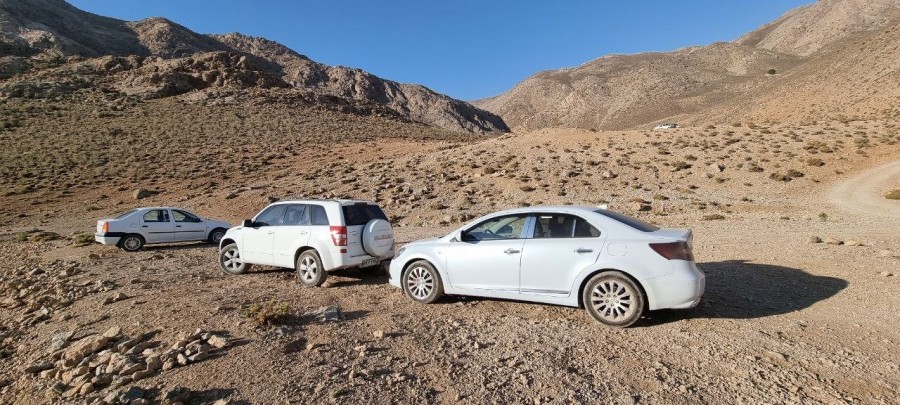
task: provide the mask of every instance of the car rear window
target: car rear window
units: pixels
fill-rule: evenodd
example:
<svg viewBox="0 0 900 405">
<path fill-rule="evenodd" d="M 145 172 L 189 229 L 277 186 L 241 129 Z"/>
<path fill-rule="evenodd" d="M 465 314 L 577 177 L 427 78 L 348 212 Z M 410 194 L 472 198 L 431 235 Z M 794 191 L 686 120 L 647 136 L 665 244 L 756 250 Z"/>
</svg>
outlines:
<svg viewBox="0 0 900 405">
<path fill-rule="evenodd" d="M 604 210 L 596 210 L 595 212 L 615 220 L 643 232 L 652 232 L 661 229 L 653 225 L 632 217 L 612 211 Z"/>
<path fill-rule="evenodd" d="M 117 216 L 113 219 L 121 219 L 137 211 L 137 209 L 132 209 Z"/>
<path fill-rule="evenodd" d="M 388 220 L 384 212 L 377 205 L 365 204 L 356 204 L 352 205 L 342 205 L 343 215 L 347 226 L 353 226 L 364 225 L 370 221 L 376 219 Z"/>
</svg>

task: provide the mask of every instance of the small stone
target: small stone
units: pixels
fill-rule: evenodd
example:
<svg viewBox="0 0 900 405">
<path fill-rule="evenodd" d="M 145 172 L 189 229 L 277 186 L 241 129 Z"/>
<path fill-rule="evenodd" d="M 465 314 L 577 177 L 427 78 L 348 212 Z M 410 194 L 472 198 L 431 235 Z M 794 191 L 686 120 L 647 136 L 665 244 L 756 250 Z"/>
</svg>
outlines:
<svg viewBox="0 0 900 405">
<path fill-rule="evenodd" d="M 184 366 L 188 364 L 189 362 L 188 358 L 183 354 L 179 353 L 176 358 L 177 363 L 182 366 Z"/>
<path fill-rule="evenodd" d="M 142 370 L 136 372 L 131 375 L 132 380 L 134 381 L 138 381 L 149 377 L 153 375 L 155 372 L 154 370 Z"/>
<path fill-rule="evenodd" d="M 112 326 L 105 331 L 102 336 L 109 338 L 114 338 L 118 337 L 121 333 L 121 328 L 117 326 Z"/>
<path fill-rule="evenodd" d="M 54 364 L 47 362 L 37 362 L 39 363 L 34 363 L 26 367 L 23 371 L 28 374 L 34 374 L 42 371 L 52 369 Z"/>
<path fill-rule="evenodd" d="M 373 336 L 377 339 L 383 339 L 385 336 L 385 332 L 381 330 L 377 330 L 373 332 Z"/>
<path fill-rule="evenodd" d="M 787 361 L 787 357 L 785 354 L 769 350 L 766 350 L 764 353 L 765 357 L 772 361 L 780 362 L 784 362 Z"/>
<path fill-rule="evenodd" d="M 850 246 L 862 246 L 863 244 L 859 241 L 851 239 L 845 242 L 845 245 Z"/>
<path fill-rule="evenodd" d="M 140 188 L 133 192 L 133 198 L 137 200 L 146 198 L 152 196 L 154 193 L 151 191 L 146 189 Z"/>
<path fill-rule="evenodd" d="M 818 243 L 822 243 L 822 239 L 820 237 L 816 236 L 811 236 L 809 239 L 809 243 L 817 244 Z"/>
<path fill-rule="evenodd" d="M 209 356 L 208 352 L 205 352 L 201 351 L 189 357 L 188 360 L 193 363 L 194 362 L 199 362 L 204 360 L 208 358 Z"/>
<path fill-rule="evenodd" d="M 130 297 L 121 292 L 117 292 L 113 297 L 113 300 L 117 302 L 120 301 L 124 300 Z"/>
<path fill-rule="evenodd" d="M 835 238 L 830 237 L 826 237 L 824 240 L 824 243 L 831 245 L 842 245 L 844 242 Z"/>
<path fill-rule="evenodd" d="M 211 335 L 207 340 L 208 344 L 216 348 L 223 348 L 227 346 L 228 342 L 226 338 L 218 335 Z"/>
<path fill-rule="evenodd" d="M 894 275 L 890 272 L 887 271 L 883 271 L 879 273 L 882 277 L 890 277 Z"/>
<path fill-rule="evenodd" d="M 91 393 L 95 391 L 95 389 L 94 385 L 90 382 L 85 382 L 87 383 L 82 384 L 79 389 L 79 394 L 82 395 L 86 395 Z"/>
</svg>

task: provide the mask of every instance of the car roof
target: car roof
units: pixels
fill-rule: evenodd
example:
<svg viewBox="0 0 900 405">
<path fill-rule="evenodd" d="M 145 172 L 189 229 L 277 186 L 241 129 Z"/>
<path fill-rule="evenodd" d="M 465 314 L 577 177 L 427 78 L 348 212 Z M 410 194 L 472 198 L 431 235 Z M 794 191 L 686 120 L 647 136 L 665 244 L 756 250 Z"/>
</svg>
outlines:
<svg viewBox="0 0 900 405">
<path fill-rule="evenodd" d="M 579 212 L 586 213 L 595 211 L 602 208 L 597 206 L 577 205 L 543 205 L 539 206 L 532 206 L 510 209 L 497 212 L 494 214 L 512 214 L 519 213 L 542 212 Z"/>
<path fill-rule="evenodd" d="M 289 204 L 291 203 L 298 204 L 319 203 L 328 202 L 335 202 L 341 204 L 354 203 L 358 203 L 377 204 L 374 202 L 369 200 L 347 199 L 298 199 L 294 200 L 286 200 L 274 202 L 269 205 Z"/>
</svg>

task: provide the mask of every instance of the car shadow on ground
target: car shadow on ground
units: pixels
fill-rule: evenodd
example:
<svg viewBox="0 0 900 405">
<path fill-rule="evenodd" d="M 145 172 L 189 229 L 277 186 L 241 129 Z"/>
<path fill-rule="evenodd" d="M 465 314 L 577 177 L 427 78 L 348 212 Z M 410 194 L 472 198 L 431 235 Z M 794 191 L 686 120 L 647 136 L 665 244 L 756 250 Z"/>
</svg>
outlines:
<svg viewBox="0 0 900 405">
<path fill-rule="evenodd" d="M 650 326 L 694 318 L 721 319 L 752 319 L 784 314 L 802 310 L 836 295 L 850 284 L 841 278 L 812 275 L 800 269 L 776 265 L 755 263 L 744 260 L 730 260 L 727 261 L 699 263 L 698 267 L 706 274 L 706 288 L 703 298 L 696 308 L 685 310 L 663 310 L 650 312 L 634 326 Z"/>
</svg>

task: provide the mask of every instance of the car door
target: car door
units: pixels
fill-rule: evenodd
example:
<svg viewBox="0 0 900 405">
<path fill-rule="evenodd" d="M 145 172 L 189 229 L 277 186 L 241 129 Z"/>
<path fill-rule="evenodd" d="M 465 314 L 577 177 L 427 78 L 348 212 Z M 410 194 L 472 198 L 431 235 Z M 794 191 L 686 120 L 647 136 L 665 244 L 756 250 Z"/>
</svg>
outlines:
<svg viewBox="0 0 900 405">
<path fill-rule="evenodd" d="M 199 217 L 193 214 L 183 210 L 171 209 L 171 214 L 174 224 L 174 228 L 173 241 L 187 241 L 204 240 L 208 238 L 206 234 L 207 228 L 205 222 Z"/>
<path fill-rule="evenodd" d="M 253 226 L 245 231 L 243 238 L 242 255 L 247 262 L 255 264 L 268 265 L 274 265 L 273 246 L 276 229 L 282 222 L 287 206 L 286 204 L 279 204 L 270 206 L 257 215 L 253 222 Z"/>
<path fill-rule="evenodd" d="M 276 228 L 273 243 L 273 251 L 275 263 L 278 267 L 292 268 L 295 266 L 294 259 L 294 255 L 299 247 L 307 245 L 310 237 L 310 226 L 308 205 L 303 204 L 288 204 L 281 225 Z"/>
<path fill-rule="evenodd" d="M 168 209 L 150 209 L 143 214 L 141 218 L 141 230 L 146 242 L 151 243 L 171 242 L 174 238 L 174 223 L 171 221 Z"/>
<path fill-rule="evenodd" d="M 460 241 L 449 244 L 446 250 L 447 270 L 450 284 L 456 288 L 513 292 L 517 292 L 519 288 L 519 271 L 523 248 L 525 231 L 528 220 L 528 214 L 517 214 L 495 217 L 484 221 L 462 232 Z"/>
<path fill-rule="evenodd" d="M 576 276 L 583 270 L 595 262 L 601 252 L 604 236 L 598 228 L 579 216 L 567 214 L 547 213 L 537 213 L 534 217 L 534 223 L 531 237 L 525 240 L 522 257 L 520 280 L 520 290 L 522 294 L 570 294 Z"/>
</svg>

